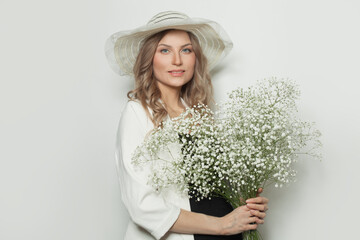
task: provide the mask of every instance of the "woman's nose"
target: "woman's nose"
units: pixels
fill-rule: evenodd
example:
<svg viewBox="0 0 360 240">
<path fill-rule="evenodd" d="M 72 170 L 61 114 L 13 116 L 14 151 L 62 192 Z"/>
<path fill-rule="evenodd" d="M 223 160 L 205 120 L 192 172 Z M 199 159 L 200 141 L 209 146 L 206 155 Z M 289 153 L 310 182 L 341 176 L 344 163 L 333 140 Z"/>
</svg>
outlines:
<svg viewBox="0 0 360 240">
<path fill-rule="evenodd" d="M 172 61 L 173 65 L 181 65 L 182 63 L 182 61 L 180 53 L 176 52 L 178 53 L 175 52 L 173 56 L 173 57 Z"/>
</svg>

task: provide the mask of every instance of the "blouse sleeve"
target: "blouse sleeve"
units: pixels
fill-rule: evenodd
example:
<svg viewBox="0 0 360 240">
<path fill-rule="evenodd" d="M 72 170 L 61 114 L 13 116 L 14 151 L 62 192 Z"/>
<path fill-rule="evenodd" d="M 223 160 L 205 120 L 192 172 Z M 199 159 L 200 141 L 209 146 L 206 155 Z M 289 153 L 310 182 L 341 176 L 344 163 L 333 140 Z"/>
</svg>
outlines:
<svg viewBox="0 0 360 240">
<path fill-rule="evenodd" d="M 134 168 L 131 162 L 132 154 L 137 146 L 143 142 L 148 130 L 147 128 L 149 120 L 141 104 L 130 100 L 126 105 L 122 113 L 118 129 L 115 157 L 116 161 L 121 191 L 121 196 L 124 203 L 128 210 L 131 219 L 138 225 L 145 229 L 157 239 L 160 239 L 171 227 L 177 219 L 180 213 L 180 208 L 168 203 L 149 186 L 146 184 L 148 177 L 145 173 Z"/>
</svg>

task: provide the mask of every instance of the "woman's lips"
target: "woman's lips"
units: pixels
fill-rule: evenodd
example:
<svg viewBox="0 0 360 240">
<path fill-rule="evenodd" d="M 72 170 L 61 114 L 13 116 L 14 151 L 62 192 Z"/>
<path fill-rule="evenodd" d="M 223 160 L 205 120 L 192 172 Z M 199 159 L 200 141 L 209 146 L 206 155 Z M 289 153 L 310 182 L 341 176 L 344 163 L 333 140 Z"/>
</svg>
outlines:
<svg viewBox="0 0 360 240">
<path fill-rule="evenodd" d="M 172 71 L 167 71 L 174 77 L 179 77 L 183 75 L 185 71 L 186 70 L 170 70 Z"/>
</svg>

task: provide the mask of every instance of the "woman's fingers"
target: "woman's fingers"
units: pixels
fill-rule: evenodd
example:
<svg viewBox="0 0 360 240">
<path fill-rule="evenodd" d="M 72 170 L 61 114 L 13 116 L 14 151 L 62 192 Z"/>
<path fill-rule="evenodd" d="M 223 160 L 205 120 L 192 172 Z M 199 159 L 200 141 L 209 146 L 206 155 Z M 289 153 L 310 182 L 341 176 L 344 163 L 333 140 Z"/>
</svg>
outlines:
<svg viewBox="0 0 360 240">
<path fill-rule="evenodd" d="M 246 203 L 250 203 L 261 204 L 268 203 L 269 200 L 267 198 L 263 197 L 257 197 L 255 198 L 251 198 L 246 200 Z"/>
<path fill-rule="evenodd" d="M 268 199 L 263 197 L 255 197 L 257 198 L 253 198 L 246 200 L 246 207 L 250 209 L 252 215 L 257 217 L 262 220 L 266 215 L 265 213 L 268 209 Z M 256 222 L 259 223 L 261 222 Z"/>
<path fill-rule="evenodd" d="M 250 224 L 255 223 L 259 220 L 257 217 L 249 217 L 246 222 L 246 223 Z"/>
<path fill-rule="evenodd" d="M 256 224 L 249 224 L 244 227 L 244 231 L 255 230 L 256 229 L 258 225 Z"/>
<path fill-rule="evenodd" d="M 268 210 L 267 204 L 256 204 L 248 203 L 246 206 L 250 209 L 256 210 L 264 212 Z"/>
<path fill-rule="evenodd" d="M 245 212 L 245 216 L 247 219 L 246 223 L 255 223 L 260 224 L 264 223 L 263 217 L 264 219 L 266 215 L 266 213 L 265 212 L 261 212 L 256 210 L 250 210 L 249 208 L 241 210 L 247 212 L 246 214 Z M 244 207 L 243 205 L 242 207 Z"/>
<path fill-rule="evenodd" d="M 220 225 L 222 229 L 221 232 L 224 235 L 231 235 L 239 233 L 244 231 L 256 229 L 258 225 L 259 224 L 263 224 L 264 222 L 263 218 L 265 217 L 265 213 L 261 212 L 257 210 L 252 210 L 245 205 L 235 209 L 231 212 L 220 219 Z"/>
<path fill-rule="evenodd" d="M 256 196 L 259 197 L 262 192 L 263 192 L 263 188 L 259 188 Z"/>
<path fill-rule="evenodd" d="M 255 210 L 251 210 L 250 212 L 252 216 L 255 216 L 261 219 L 264 219 L 266 217 L 266 213 L 264 212 L 257 211 Z"/>
</svg>

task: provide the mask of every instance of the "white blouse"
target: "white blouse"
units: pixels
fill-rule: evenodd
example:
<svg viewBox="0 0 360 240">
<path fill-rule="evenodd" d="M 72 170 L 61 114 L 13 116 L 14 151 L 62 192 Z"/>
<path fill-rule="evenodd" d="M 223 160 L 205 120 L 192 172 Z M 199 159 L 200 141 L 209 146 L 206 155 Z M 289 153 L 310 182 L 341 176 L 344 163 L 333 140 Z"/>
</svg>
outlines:
<svg viewBox="0 0 360 240">
<path fill-rule="evenodd" d="M 135 168 L 131 162 L 132 154 L 137 146 L 142 143 L 147 133 L 153 129 L 153 124 L 146 114 L 146 113 L 140 102 L 134 101 L 129 101 L 126 105 L 122 113 L 118 129 L 116 147 L 115 157 L 120 185 L 122 199 L 129 213 L 130 218 L 126 233 L 124 240 L 146 240 L 150 239 L 173 240 L 194 240 L 193 234 L 181 234 L 168 232 L 179 216 L 181 208 L 190 211 L 190 205 L 188 197 L 179 195 L 174 191 L 170 190 L 165 193 L 156 193 L 151 186 L 147 185 L 148 179 L 148 171 Z"/>
</svg>

